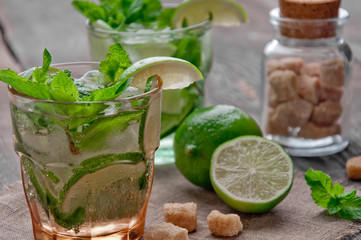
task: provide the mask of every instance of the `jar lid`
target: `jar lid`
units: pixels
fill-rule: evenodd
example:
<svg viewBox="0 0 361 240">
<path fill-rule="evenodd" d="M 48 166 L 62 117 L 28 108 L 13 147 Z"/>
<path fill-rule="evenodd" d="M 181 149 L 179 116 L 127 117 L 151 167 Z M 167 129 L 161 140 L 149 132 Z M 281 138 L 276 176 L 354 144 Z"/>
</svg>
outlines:
<svg viewBox="0 0 361 240">
<path fill-rule="evenodd" d="M 349 18 L 349 14 L 347 10 L 340 8 L 338 11 L 337 17 L 332 18 L 316 19 L 302 19 L 290 18 L 281 16 L 280 9 L 276 8 L 270 11 L 270 20 L 271 24 L 275 26 L 279 30 L 281 35 L 288 37 L 302 39 L 315 39 L 335 37 L 342 28 L 343 25 L 348 22 Z"/>
<path fill-rule="evenodd" d="M 280 12 L 281 16 L 283 17 L 299 19 L 319 19 L 336 18 L 338 15 L 338 11 L 340 7 L 341 0 L 279 0 Z"/>
</svg>

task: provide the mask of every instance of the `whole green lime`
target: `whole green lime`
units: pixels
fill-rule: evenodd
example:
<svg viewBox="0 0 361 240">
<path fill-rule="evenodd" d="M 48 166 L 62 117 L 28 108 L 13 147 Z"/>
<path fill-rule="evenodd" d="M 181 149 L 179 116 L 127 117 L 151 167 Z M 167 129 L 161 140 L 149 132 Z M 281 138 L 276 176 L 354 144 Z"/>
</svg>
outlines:
<svg viewBox="0 0 361 240">
<path fill-rule="evenodd" d="M 219 145 L 227 141 L 243 135 L 253 135 L 262 136 L 262 133 L 258 125 L 253 118 L 239 108 L 229 105 L 217 105 L 214 106 L 198 109 L 189 115 L 182 123 L 176 131 L 174 140 L 175 164 L 182 174 L 191 182 L 196 185 L 207 188 L 212 189 L 210 177 L 210 164 L 213 152 Z"/>
</svg>

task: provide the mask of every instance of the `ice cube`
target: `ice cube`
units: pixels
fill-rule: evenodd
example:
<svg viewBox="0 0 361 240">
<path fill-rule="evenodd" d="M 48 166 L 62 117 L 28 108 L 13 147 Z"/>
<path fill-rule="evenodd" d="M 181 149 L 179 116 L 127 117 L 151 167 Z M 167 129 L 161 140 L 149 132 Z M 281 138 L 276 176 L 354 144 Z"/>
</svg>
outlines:
<svg viewBox="0 0 361 240">
<path fill-rule="evenodd" d="M 131 86 L 130 85 L 127 89 L 116 98 L 117 99 L 119 100 L 120 99 L 126 98 L 139 95 L 143 93 L 143 90 L 139 88 Z"/>
<path fill-rule="evenodd" d="M 96 70 L 91 70 L 84 74 L 81 78 L 77 79 L 74 80 L 75 85 L 76 85 L 79 92 L 82 96 L 88 96 L 92 90 L 103 89 L 105 86 L 111 82 L 108 76 L 105 74 Z"/>
</svg>

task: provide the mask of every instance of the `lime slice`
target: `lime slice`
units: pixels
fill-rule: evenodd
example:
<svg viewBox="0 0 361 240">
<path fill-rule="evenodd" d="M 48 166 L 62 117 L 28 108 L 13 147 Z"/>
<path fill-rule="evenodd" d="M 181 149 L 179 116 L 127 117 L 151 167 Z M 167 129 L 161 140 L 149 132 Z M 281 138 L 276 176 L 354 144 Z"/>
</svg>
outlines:
<svg viewBox="0 0 361 240">
<path fill-rule="evenodd" d="M 238 211 L 250 213 L 261 213 L 269 211 L 284 199 L 290 190 L 293 182 L 293 163 L 290 157 L 281 146 L 274 142 L 261 137 L 253 136 L 242 136 L 226 142 L 218 147 L 213 154 L 210 173 L 212 185 L 219 197 L 228 205 Z"/>
<path fill-rule="evenodd" d="M 144 174 L 147 168 L 145 161 L 141 161 L 136 164 L 122 163 L 114 164 L 100 169 L 94 172 L 90 172 L 82 177 L 67 190 L 62 205 L 62 212 L 69 215 L 79 208 L 85 208 L 87 217 L 94 219 L 108 218 L 112 216 L 115 218 L 127 217 L 138 212 L 144 202 L 144 195 L 139 186 L 139 181 Z M 127 199 L 123 196 L 132 196 Z"/>
<path fill-rule="evenodd" d="M 179 89 L 184 88 L 188 86 L 194 82 L 202 79 L 203 77 L 201 73 L 198 68 L 189 62 L 178 58 L 168 57 L 152 57 L 143 59 L 135 63 L 125 70 L 120 77 L 120 79 L 134 77 L 130 85 L 143 89 L 148 78 L 154 75 L 160 76 L 163 82 L 163 89 Z"/>
<path fill-rule="evenodd" d="M 190 26 L 203 22 L 211 17 L 213 24 L 223 26 L 237 26 L 247 21 L 247 14 L 243 7 L 239 5 L 236 1 L 232 0 L 188 0 L 180 4 L 176 10 L 173 16 L 172 21 L 173 28 L 182 28 L 184 20 Z"/>
</svg>

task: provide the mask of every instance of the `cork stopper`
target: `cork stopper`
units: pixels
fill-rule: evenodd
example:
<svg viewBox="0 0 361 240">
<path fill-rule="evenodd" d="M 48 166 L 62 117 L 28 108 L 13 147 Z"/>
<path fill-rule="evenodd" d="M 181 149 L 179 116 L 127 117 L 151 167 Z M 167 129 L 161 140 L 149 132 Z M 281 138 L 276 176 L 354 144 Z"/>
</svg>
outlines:
<svg viewBox="0 0 361 240">
<path fill-rule="evenodd" d="M 341 4 L 341 0 L 279 0 L 280 12 L 282 17 L 292 18 L 299 19 L 319 19 L 336 18 L 338 15 L 338 10 Z"/>
<path fill-rule="evenodd" d="M 279 0 L 280 12 L 280 16 L 285 18 L 294 19 L 294 21 L 281 24 L 281 33 L 286 36 L 291 37 L 307 39 L 324 38 L 335 36 L 336 32 L 336 21 L 329 20 L 338 17 L 339 8 L 341 4 L 341 0 Z M 309 21 L 314 20 L 316 21 Z"/>
</svg>

